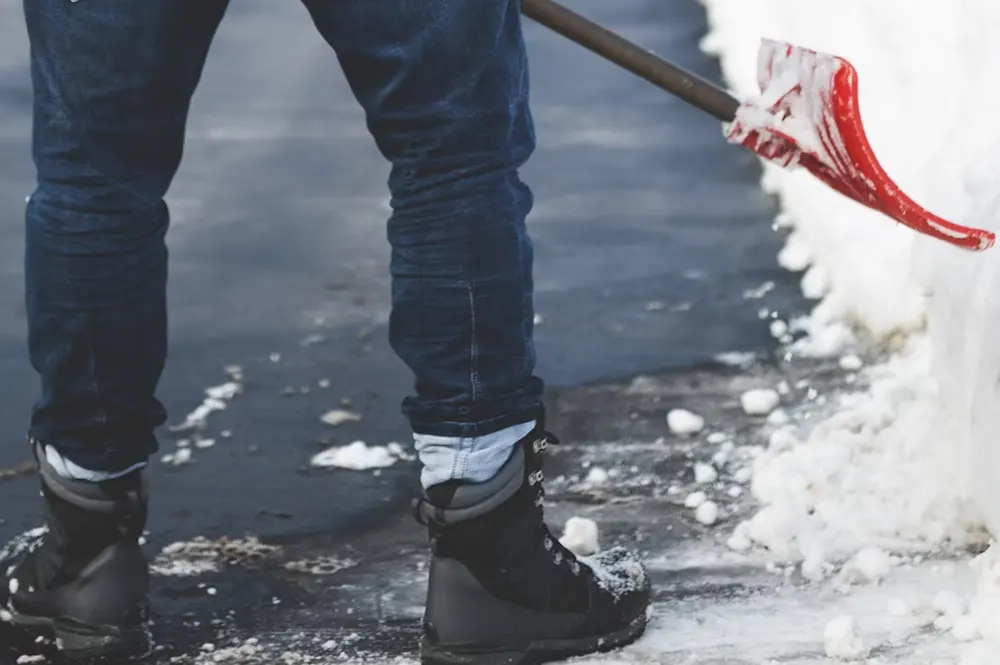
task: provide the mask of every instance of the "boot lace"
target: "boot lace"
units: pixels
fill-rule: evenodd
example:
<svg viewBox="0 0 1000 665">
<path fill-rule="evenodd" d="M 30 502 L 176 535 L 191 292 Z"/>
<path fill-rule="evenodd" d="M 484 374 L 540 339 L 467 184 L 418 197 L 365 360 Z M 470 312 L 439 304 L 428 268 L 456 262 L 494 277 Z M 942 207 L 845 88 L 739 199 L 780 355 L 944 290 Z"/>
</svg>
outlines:
<svg viewBox="0 0 1000 665">
<path fill-rule="evenodd" d="M 557 566 L 566 566 L 575 577 L 581 573 L 581 567 L 575 555 L 555 538 L 544 520 L 544 502 L 545 492 L 543 484 L 544 474 L 542 467 L 542 454 L 551 445 L 559 445 L 559 439 L 549 432 L 543 432 L 541 436 L 533 441 L 531 445 L 532 458 L 538 467 L 528 475 L 528 485 L 534 488 L 535 494 L 534 504 L 538 512 L 538 528 L 542 541 L 543 546 L 550 555 Z"/>
</svg>

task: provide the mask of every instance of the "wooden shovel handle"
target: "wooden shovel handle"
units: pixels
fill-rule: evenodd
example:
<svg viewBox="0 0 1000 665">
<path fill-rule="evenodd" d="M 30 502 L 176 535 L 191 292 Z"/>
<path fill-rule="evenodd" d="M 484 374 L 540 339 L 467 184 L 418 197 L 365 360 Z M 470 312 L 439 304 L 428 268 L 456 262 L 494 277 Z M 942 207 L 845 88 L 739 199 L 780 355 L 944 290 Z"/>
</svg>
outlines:
<svg viewBox="0 0 1000 665">
<path fill-rule="evenodd" d="M 560 34 L 698 108 L 725 122 L 733 121 L 739 102 L 722 88 L 680 67 L 660 58 L 617 34 L 593 22 L 552 0 L 523 0 L 522 13 L 542 25 Z"/>
</svg>

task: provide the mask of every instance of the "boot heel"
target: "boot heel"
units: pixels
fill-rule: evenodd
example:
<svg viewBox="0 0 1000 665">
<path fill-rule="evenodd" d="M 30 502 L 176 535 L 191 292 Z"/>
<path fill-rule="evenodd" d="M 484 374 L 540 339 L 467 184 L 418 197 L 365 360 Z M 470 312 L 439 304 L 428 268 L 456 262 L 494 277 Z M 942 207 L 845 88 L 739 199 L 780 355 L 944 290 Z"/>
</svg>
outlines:
<svg viewBox="0 0 1000 665">
<path fill-rule="evenodd" d="M 58 647 L 66 659 L 75 663 L 101 663 L 111 659 L 120 659 L 139 660 L 150 653 L 152 644 L 148 625 L 142 624 L 127 627 L 111 626 L 95 626 L 68 618 L 60 618 L 53 621 L 52 628 Z"/>
</svg>

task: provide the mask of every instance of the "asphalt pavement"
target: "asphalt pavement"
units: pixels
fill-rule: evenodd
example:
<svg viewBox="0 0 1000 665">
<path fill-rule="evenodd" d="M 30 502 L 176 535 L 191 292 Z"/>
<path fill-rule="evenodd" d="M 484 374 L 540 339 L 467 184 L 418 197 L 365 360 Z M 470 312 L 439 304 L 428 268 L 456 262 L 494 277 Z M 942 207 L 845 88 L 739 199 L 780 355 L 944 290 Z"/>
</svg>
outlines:
<svg viewBox="0 0 1000 665">
<path fill-rule="evenodd" d="M 227 382 L 238 365 L 241 392 L 211 417 L 202 436 L 216 439 L 216 446 L 196 449 L 191 463 L 177 467 L 155 460 L 150 555 L 179 540 L 253 537 L 312 562 L 350 543 L 353 557 L 398 567 L 403 552 L 422 552 L 419 533 L 404 515 L 417 484 L 415 464 L 405 461 L 375 473 L 311 469 L 308 459 L 326 446 L 360 441 L 409 444 L 399 405 L 412 380 L 385 341 L 389 305 L 386 164 L 376 150 L 334 57 L 297 3 L 241 0 L 233 5 L 220 31 L 193 107 L 184 163 L 171 192 L 170 358 L 160 392 L 175 425 L 205 400 L 204 389 Z M 537 25 L 527 25 L 539 150 L 522 174 L 537 197 L 530 227 L 535 243 L 538 365 L 566 429 L 582 438 L 628 412 L 635 395 L 622 388 L 580 410 L 575 399 L 603 386 L 625 386 L 637 375 L 663 376 L 663 385 L 695 386 L 733 375 L 715 359 L 732 351 L 768 361 L 777 346 L 760 311 L 805 312 L 796 277 L 776 266 L 782 237 L 771 229 L 776 206 L 759 188 L 759 167 L 752 156 L 725 144 L 718 122 Z M 0 434 L 7 442 L 0 450 L 0 491 L 0 539 L 36 524 L 39 510 L 34 478 L 16 472 L 28 458 L 23 432 L 38 383 L 26 359 L 22 259 L 24 199 L 31 192 L 29 55 L 18 6 L 0 9 L 0 370 Z M 324 619 L 394 621 L 384 606 L 350 605 L 351 594 L 322 593 L 315 582 L 294 581 L 281 566 L 269 573 L 237 565 L 206 579 L 162 576 L 160 621 L 173 655 L 195 652 L 214 626 L 226 623 L 294 633 L 297 617 L 278 610 L 325 607 Z M 697 48 L 707 26 L 697 0 L 574 0 L 571 7 L 708 79 L 719 80 L 718 65 Z M 319 416 L 345 404 L 363 417 L 332 429 Z M 412 635 L 404 630 L 377 648 L 405 655 Z M 170 454 L 187 434 L 163 430 L 162 454 Z M 647 415 L 658 424 L 676 392 Z M 413 582 L 411 606 L 419 606 L 419 582 Z M 211 584 L 233 593 L 204 596 Z"/>
</svg>

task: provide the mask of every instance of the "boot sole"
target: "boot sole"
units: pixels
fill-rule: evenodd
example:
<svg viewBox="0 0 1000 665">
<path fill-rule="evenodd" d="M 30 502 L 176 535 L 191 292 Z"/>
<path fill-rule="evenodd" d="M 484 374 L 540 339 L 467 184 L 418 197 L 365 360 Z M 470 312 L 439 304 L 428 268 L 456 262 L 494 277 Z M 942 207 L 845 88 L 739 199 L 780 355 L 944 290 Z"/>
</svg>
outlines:
<svg viewBox="0 0 1000 665">
<path fill-rule="evenodd" d="M 11 624 L 22 629 L 45 633 L 54 638 L 61 656 L 75 665 L 97 665 L 110 662 L 117 662 L 121 659 L 141 660 L 151 652 L 152 642 L 148 625 L 144 624 L 129 627 L 93 625 L 66 617 L 54 619 L 30 616 L 11 612 Z"/>
<path fill-rule="evenodd" d="M 636 641 L 645 633 L 648 618 L 643 614 L 621 629 L 608 634 L 571 639 L 536 640 L 530 643 L 524 648 L 480 650 L 464 646 L 431 643 L 426 637 L 420 643 L 421 665 L 534 665 L 601 652 L 607 652 L 630 645 Z"/>
</svg>

